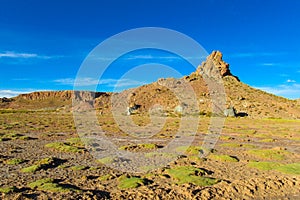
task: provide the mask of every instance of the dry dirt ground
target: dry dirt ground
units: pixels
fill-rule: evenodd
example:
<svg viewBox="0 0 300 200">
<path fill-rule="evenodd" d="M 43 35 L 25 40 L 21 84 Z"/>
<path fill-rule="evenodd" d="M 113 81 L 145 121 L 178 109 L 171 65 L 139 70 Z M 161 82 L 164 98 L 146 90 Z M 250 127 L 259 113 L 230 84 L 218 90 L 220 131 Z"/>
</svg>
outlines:
<svg viewBox="0 0 300 200">
<path fill-rule="evenodd" d="M 221 135 L 215 147 L 207 157 L 203 158 L 198 157 L 202 141 L 208 129 L 209 117 L 201 117 L 196 139 L 192 146 L 181 156 L 166 166 L 146 173 L 139 174 L 122 172 L 106 166 L 110 159 L 98 161 L 85 149 L 84 145 L 76 133 L 72 114 L 55 111 L 2 110 L 0 116 L 0 187 L 1 199 L 300 199 L 300 120 L 272 119 L 227 118 Z M 126 136 L 118 127 L 111 116 L 101 114 L 99 121 L 103 129 L 113 139 Z M 149 144 L 139 144 L 116 142 L 120 149 L 127 151 L 152 151 L 165 145 L 165 143 Z M 155 137 L 159 139 L 172 139 L 178 127 L 179 116 L 168 117 L 167 125 Z M 134 121 L 139 125 L 145 125 L 149 120 L 147 116 L 133 115 Z"/>
</svg>

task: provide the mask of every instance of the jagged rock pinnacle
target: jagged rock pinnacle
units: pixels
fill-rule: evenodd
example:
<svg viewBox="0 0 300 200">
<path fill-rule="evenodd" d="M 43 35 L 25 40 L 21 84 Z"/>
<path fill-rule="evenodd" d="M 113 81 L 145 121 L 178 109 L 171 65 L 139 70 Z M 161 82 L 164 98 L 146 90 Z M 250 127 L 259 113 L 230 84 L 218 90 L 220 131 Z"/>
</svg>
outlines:
<svg viewBox="0 0 300 200">
<path fill-rule="evenodd" d="M 232 76 L 236 78 L 239 81 L 238 77 L 234 76 L 230 71 L 229 66 L 229 64 L 224 61 L 223 61 L 222 57 L 223 57 L 222 53 L 219 51 L 213 51 L 202 64 L 198 67 L 197 72 L 198 73 L 202 75 L 205 73 L 206 75 L 210 76 L 214 76 L 219 75 L 222 77 L 228 76 Z M 213 65 L 213 66 L 211 65 L 212 63 Z"/>
</svg>

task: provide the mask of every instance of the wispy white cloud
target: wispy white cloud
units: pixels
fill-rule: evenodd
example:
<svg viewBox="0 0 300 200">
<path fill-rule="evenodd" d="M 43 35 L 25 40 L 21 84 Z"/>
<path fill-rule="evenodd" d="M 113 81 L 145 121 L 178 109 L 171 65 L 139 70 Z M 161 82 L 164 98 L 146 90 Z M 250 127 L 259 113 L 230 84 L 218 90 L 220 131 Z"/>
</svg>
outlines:
<svg viewBox="0 0 300 200">
<path fill-rule="evenodd" d="M 137 81 L 138 80 L 124 79 L 120 79 L 122 80 L 117 80 L 117 82 L 116 83 L 112 83 L 107 86 L 111 87 L 115 87 L 119 88 L 130 87 L 143 85 L 148 83 L 145 82 Z"/>
<path fill-rule="evenodd" d="M 78 86 L 88 86 L 97 85 L 99 81 L 96 79 L 87 77 L 85 78 L 77 78 L 76 80 L 72 78 L 67 78 L 54 80 L 54 82 L 59 84 L 61 85 Z"/>
<path fill-rule="evenodd" d="M 284 55 L 287 53 L 285 52 L 239 52 L 241 53 L 237 52 L 239 53 L 228 54 L 227 57 L 239 58 L 250 57 L 261 57 L 265 56 L 269 57 L 270 56 L 275 56 Z"/>
<path fill-rule="evenodd" d="M 291 79 L 289 79 L 285 82 L 290 83 L 296 83 L 296 81 Z"/>
<path fill-rule="evenodd" d="M 254 87 L 256 88 L 267 92 L 273 94 L 280 96 L 287 97 L 285 98 L 295 99 L 300 98 L 300 84 L 292 83 L 294 84 L 285 84 L 273 86 L 269 86 L 265 87 L 264 86 L 260 87 Z"/>
<path fill-rule="evenodd" d="M 24 94 L 29 93 L 34 91 L 31 90 L 27 90 L 29 91 L 25 90 L 23 91 L 17 90 L 0 90 L 0 98 L 5 97 L 9 98 L 17 96 L 20 94 Z"/>
<path fill-rule="evenodd" d="M 99 80 L 94 78 L 87 77 L 83 78 L 79 78 L 75 79 L 71 78 L 59 79 L 53 81 L 55 82 L 62 85 L 77 86 L 81 87 L 82 86 L 93 86 L 100 85 L 108 87 L 123 87 L 136 86 L 146 84 L 145 82 L 137 81 L 138 80 L 124 79 L 101 79 Z"/>
<path fill-rule="evenodd" d="M 33 53 L 20 53 L 11 51 L 8 51 L 0 53 L 0 58 L 17 58 L 26 59 L 33 58 L 44 59 L 48 59 L 52 58 L 50 56 L 40 55 Z"/>
<path fill-rule="evenodd" d="M 263 63 L 260 65 L 265 66 L 278 66 L 280 64 L 276 63 Z"/>
</svg>

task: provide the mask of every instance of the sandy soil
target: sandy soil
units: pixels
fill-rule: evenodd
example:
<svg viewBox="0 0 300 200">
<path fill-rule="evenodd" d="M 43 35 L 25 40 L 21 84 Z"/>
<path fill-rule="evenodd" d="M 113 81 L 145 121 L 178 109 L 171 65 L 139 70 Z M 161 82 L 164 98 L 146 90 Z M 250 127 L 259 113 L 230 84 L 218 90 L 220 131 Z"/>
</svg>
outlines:
<svg viewBox="0 0 300 200">
<path fill-rule="evenodd" d="M 59 132 L 60 129 L 50 129 L 53 124 L 50 119 L 48 124 L 44 123 L 44 129 L 29 130 L 25 128 L 30 124 L 18 121 L 19 125 L 8 128 L 8 124 L 12 124 L 16 118 L 11 114 L 1 114 L 1 119 L 0 164 L 0 188 L 15 187 L 9 192 L 2 192 L 1 199 L 300 199 L 300 171 L 299 167 L 300 157 L 300 120 L 288 120 L 262 119 L 258 120 L 243 118 L 227 119 L 222 133 L 217 144 L 211 154 L 205 158 L 201 159 L 189 152 L 162 168 L 142 174 L 125 173 L 108 167 L 96 161 L 94 157 L 86 150 L 75 152 L 66 152 L 44 146 L 53 142 L 66 142 L 71 138 L 79 137 L 72 128 Z M 168 169 L 173 169 L 179 166 L 192 166 L 205 171 L 205 176 L 220 180 L 214 185 L 200 186 L 192 182 L 188 183 L 180 183 L 168 173 Z M 65 191 L 52 191 L 46 188 L 32 188 L 28 185 L 33 182 L 45 178 L 52 178 L 54 182 L 63 187 Z M 279 165 L 283 166 L 294 163 L 299 163 L 291 170 L 280 170 L 276 167 L 265 170 L 249 166 L 255 162 L 275 162 Z M 120 188 L 120 181 L 123 176 L 140 178 L 147 180 L 132 188 Z M 53 158 L 53 162 L 33 172 L 23 172 L 22 169 L 33 165 L 43 158 Z M 111 120 L 102 116 L 102 124 L 107 130 L 111 130 L 110 137 L 118 139 L 120 133 L 112 129 L 113 124 Z M 200 127 L 196 141 L 193 145 L 200 146 L 205 134 L 205 125 Z M 266 150 L 272 150 L 271 154 L 275 152 L 275 156 L 255 154 L 252 150 Z M 233 162 L 224 159 L 218 159 L 217 155 L 226 155 L 237 160 Z M 9 163 L 14 159 L 22 159 L 21 163 Z M 66 123 L 67 120 L 60 120 L 61 124 Z M 33 123 L 40 119 L 33 118 Z M 9 134 L 20 134 L 15 137 Z M 140 150 L 132 148 L 134 152 Z M 163 134 L 157 137 L 162 138 Z M 125 145 L 120 143 L 115 145 Z M 77 166 L 85 166 L 81 168 Z"/>
</svg>

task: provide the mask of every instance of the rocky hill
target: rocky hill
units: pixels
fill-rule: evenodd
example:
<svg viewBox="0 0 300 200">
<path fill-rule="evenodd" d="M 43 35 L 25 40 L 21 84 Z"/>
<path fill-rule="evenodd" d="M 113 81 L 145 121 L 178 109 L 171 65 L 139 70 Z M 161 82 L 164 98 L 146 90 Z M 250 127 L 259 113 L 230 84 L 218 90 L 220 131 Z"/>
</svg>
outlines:
<svg viewBox="0 0 300 200">
<path fill-rule="evenodd" d="M 180 79 L 169 78 L 165 79 L 160 79 L 153 83 L 136 88 L 127 90 L 117 94 L 107 93 L 91 93 L 97 98 L 90 104 L 103 112 L 110 112 L 111 106 L 111 99 L 112 95 L 116 95 L 127 96 L 128 105 L 136 104 L 140 106 L 138 112 L 145 113 L 149 111 L 149 109 L 158 104 L 170 113 L 179 105 L 179 101 L 171 90 L 169 86 L 176 87 L 181 84 L 186 83 L 190 83 L 196 95 L 199 106 L 200 114 L 205 115 L 211 115 L 211 99 L 207 84 L 204 80 L 203 73 L 213 76 L 221 76 L 226 93 L 226 103 L 227 107 L 234 107 L 239 114 L 253 118 L 289 118 L 300 119 L 300 105 L 299 100 L 289 100 L 285 98 L 276 96 L 251 87 L 240 81 L 238 77 L 233 75 L 230 70 L 229 64 L 222 60 L 222 52 L 214 51 L 207 58 L 207 60 L 200 65 L 196 71 Z M 0 108 L 5 109 L 9 108 L 14 109 L 63 109 L 67 111 L 72 111 L 72 97 L 75 95 L 73 91 L 62 91 L 48 92 L 36 92 L 29 94 L 23 94 L 11 99 L 4 98 L 0 99 Z M 211 69 L 209 63 L 213 63 L 217 68 Z"/>
</svg>

